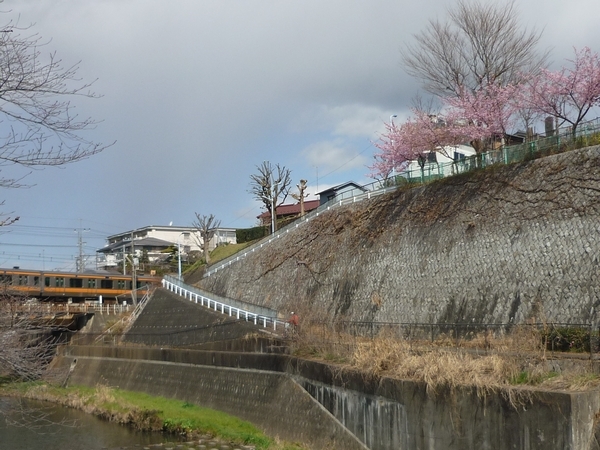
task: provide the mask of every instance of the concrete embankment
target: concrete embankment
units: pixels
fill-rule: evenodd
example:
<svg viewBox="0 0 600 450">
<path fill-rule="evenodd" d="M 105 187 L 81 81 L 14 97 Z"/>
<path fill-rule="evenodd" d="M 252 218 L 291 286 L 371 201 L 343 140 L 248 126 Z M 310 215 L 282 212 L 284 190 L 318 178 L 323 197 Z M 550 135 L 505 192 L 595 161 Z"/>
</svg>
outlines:
<svg viewBox="0 0 600 450">
<path fill-rule="evenodd" d="M 600 406 L 600 392 L 554 392 L 526 390 L 478 392 L 475 388 L 439 389 L 434 393 L 421 383 L 393 379 L 369 377 L 328 364 L 300 359 L 285 354 L 229 351 L 215 351 L 220 346 L 233 349 L 236 341 L 251 342 L 244 339 L 251 327 L 230 325 L 221 337 L 226 341 L 214 341 L 212 349 L 170 348 L 142 344 L 155 341 L 168 332 L 174 332 L 173 342 L 184 343 L 194 326 L 222 321 L 224 317 L 166 291 L 159 289 L 132 329 L 129 344 L 121 346 L 64 346 L 53 367 L 66 374 L 70 370 L 69 383 L 93 386 L 99 384 L 173 398 L 226 412 L 254 423 L 268 434 L 290 441 L 302 441 L 315 449 L 403 449 L 460 450 L 469 449 L 598 450 L 596 422 Z"/>
<path fill-rule="evenodd" d="M 432 394 L 422 385 L 407 381 L 388 379 L 366 379 L 359 374 L 349 373 L 321 363 L 300 360 L 286 355 L 252 354 L 149 348 L 68 346 L 62 348 L 59 365 L 66 366 L 77 360 L 69 383 L 92 386 L 102 383 L 115 387 L 175 398 L 230 413 L 256 424 L 270 434 L 289 440 L 305 442 L 314 448 L 359 449 L 495 449 L 558 449 L 593 450 L 595 415 L 600 409 L 600 395 L 596 392 L 551 392 L 523 390 L 511 393 L 500 392 L 481 395 L 474 389 L 468 388 Z"/>
<path fill-rule="evenodd" d="M 69 383 L 93 386 L 99 383 L 128 390 L 137 391 L 173 398 L 226 412 L 258 425 L 269 434 L 286 440 L 305 442 L 316 448 L 365 449 L 364 445 L 350 433 L 323 407 L 310 396 L 293 378 L 282 372 L 242 368 L 243 354 L 216 353 L 188 350 L 177 350 L 137 348 L 69 346 L 63 348 L 56 366 L 66 367 L 76 360 L 76 365 L 69 378 Z M 269 355 L 261 355 L 265 357 L 258 367 L 270 365 Z M 252 355 L 249 365 L 261 360 L 260 355 Z"/>
</svg>

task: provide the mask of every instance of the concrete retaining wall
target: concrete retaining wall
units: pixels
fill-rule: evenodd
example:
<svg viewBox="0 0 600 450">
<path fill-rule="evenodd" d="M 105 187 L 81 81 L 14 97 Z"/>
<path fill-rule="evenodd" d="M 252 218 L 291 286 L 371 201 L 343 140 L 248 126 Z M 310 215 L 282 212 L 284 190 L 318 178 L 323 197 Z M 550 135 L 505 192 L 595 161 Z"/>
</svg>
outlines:
<svg viewBox="0 0 600 450">
<path fill-rule="evenodd" d="M 418 323 L 519 323 L 534 321 L 590 323 L 590 311 L 600 309 L 600 147 L 591 147 L 533 161 L 440 180 L 427 186 L 393 193 L 327 212 L 234 264 L 201 281 L 201 287 L 222 296 L 253 302 L 276 309 L 298 311 L 301 317 L 335 318 L 343 320 Z"/>
<path fill-rule="evenodd" d="M 366 379 L 359 374 L 344 372 L 325 364 L 301 360 L 285 355 L 140 348 L 71 346 L 62 348 L 58 364 L 67 368 L 75 358 L 77 362 L 69 383 L 92 386 L 101 383 L 116 387 L 176 398 L 227 412 L 254 423 L 272 435 L 277 435 L 284 439 L 306 442 L 316 449 L 343 449 L 366 448 L 358 439 L 374 450 L 400 449 L 461 450 L 468 449 L 591 450 L 594 437 L 595 414 L 600 410 L 600 396 L 598 392 L 570 393 L 534 391 L 524 391 L 508 394 L 504 392 L 481 394 L 472 389 L 438 392 L 435 396 L 427 392 L 424 386 L 411 382 L 388 379 Z"/>
<path fill-rule="evenodd" d="M 147 352 L 143 349 L 127 349 L 113 352 L 99 347 L 87 348 L 73 346 L 65 348 L 62 355 L 57 362 L 57 366 L 68 367 L 76 358 L 77 362 L 69 380 L 70 384 L 94 386 L 99 383 L 128 390 L 146 392 L 150 394 L 178 399 L 225 412 L 249 421 L 263 429 L 266 433 L 286 440 L 304 442 L 316 449 L 329 448 L 333 449 L 364 450 L 365 446 L 342 426 L 335 418 L 290 377 L 283 373 L 193 364 L 179 362 L 139 359 L 145 355 L 160 358 L 176 355 L 173 359 L 186 359 L 185 354 L 194 354 L 187 351 L 161 353 L 161 350 Z M 135 359 L 105 357 L 106 354 L 127 355 Z M 213 359 L 207 354 L 204 358 Z"/>
</svg>

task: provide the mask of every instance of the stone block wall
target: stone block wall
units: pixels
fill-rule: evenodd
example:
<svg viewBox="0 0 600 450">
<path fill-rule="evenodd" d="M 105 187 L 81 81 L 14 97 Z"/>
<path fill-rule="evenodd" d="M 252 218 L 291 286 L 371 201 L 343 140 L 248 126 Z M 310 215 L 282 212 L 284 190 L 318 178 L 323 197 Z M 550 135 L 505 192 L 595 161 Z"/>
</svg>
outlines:
<svg viewBox="0 0 600 450">
<path fill-rule="evenodd" d="M 438 323 L 504 323 L 547 322 L 586 324 L 595 319 L 600 303 L 600 147 L 592 147 L 528 162 L 447 178 L 422 187 L 393 193 L 329 211 L 255 253 L 203 280 L 200 287 L 222 296 L 259 303 L 281 311 L 294 310 L 305 316 L 362 321 Z"/>
<path fill-rule="evenodd" d="M 223 342 L 235 340 L 257 332 L 257 327 L 252 324 L 248 324 L 243 321 L 239 321 L 229 315 L 214 311 L 164 289 L 157 289 L 150 300 L 125 337 L 126 342 L 150 345 L 160 345 L 189 346 L 198 343 Z"/>
</svg>

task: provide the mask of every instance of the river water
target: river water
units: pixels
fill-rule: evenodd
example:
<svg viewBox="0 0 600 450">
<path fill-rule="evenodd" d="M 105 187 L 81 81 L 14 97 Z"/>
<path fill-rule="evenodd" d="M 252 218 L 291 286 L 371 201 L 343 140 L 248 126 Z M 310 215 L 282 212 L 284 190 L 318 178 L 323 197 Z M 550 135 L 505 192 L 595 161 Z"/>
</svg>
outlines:
<svg viewBox="0 0 600 450">
<path fill-rule="evenodd" d="M 105 421 L 79 411 L 42 402 L 0 397 L 0 450 L 89 450 L 135 448 L 166 442 L 173 442 L 173 437 L 163 435 L 159 433 L 148 433 L 136 432 L 127 427 Z"/>
</svg>

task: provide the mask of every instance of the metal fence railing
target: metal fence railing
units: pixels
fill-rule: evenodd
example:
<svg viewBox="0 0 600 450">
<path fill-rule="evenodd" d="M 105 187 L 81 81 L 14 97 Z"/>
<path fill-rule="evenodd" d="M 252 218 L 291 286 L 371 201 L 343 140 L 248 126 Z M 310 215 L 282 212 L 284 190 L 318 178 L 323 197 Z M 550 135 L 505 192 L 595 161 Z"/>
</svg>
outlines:
<svg viewBox="0 0 600 450">
<path fill-rule="evenodd" d="M 39 302 L 35 303 L 25 303 L 15 306 L 15 309 L 20 312 L 27 313 L 33 313 L 38 314 L 45 313 L 49 314 L 54 313 L 63 313 L 67 314 L 92 312 L 104 315 L 116 315 L 128 312 L 133 309 L 133 305 L 129 304 L 101 304 L 96 302 L 94 303 L 56 303 Z"/>
<path fill-rule="evenodd" d="M 486 351 L 495 349 L 510 352 L 515 352 L 520 350 L 535 351 L 566 352 L 595 355 L 600 351 L 600 331 L 597 324 L 545 323 L 516 324 L 512 323 L 410 323 L 337 321 L 302 325 L 300 333 L 305 344 L 311 346 L 318 345 L 344 353 L 350 352 L 366 342 L 382 339 L 429 347 L 436 346 L 452 349 L 482 350 Z"/>
<path fill-rule="evenodd" d="M 570 127 L 565 128 L 554 136 L 542 138 L 524 143 L 506 146 L 480 154 L 453 161 L 441 163 L 425 163 L 422 168 L 409 168 L 401 172 L 388 181 L 388 185 L 418 184 L 449 176 L 484 168 L 493 165 L 501 164 L 505 165 L 537 158 L 577 148 L 600 143 L 598 136 L 600 132 L 600 117 L 579 126 L 575 134 L 573 134 Z"/>
<path fill-rule="evenodd" d="M 204 277 L 210 276 L 251 254 L 333 208 L 373 198 L 393 191 L 400 187 L 408 184 L 415 185 L 426 183 L 439 178 L 455 175 L 498 164 L 508 164 L 523 161 L 600 143 L 600 117 L 579 125 L 574 135 L 569 127 L 557 131 L 556 135 L 521 144 L 507 146 L 481 154 L 446 163 L 429 163 L 422 169 L 402 171 L 392 178 L 374 181 L 361 187 L 339 193 L 335 198 L 315 209 L 267 237 L 237 253 L 214 264 L 204 273 Z"/>
<path fill-rule="evenodd" d="M 289 343 L 298 348 L 321 349 L 331 356 L 349 356 L 366 344 L 379 340 L 389 347 L 390 342 L 403 343 L 424 351 L 436 348 L 448 350 L 475 352 L 529 353 L 536 352 L 568 353 L 573 355 L 597 357 L 600 351 L 600 333 L 597 327 L 589 324 L 539 323 L 515 325 L 511 323 L 497 324 L 449 323 L 445 324 L 372 322 L 313 322 L 309 324 L 302 324 Z M 241 335 L 236 328 L 246 321 L 232 319 L 225 322 L 174 331 L 140 331 L 133 328 L 127 333 L 72 334 L 71 344 L 102 345 L 136 345 L 170 347 L 188 347 L 239 339 Z M 272 335 L 279 343 L 282 335 Z"/>
<path fill-rule="evenodd" d="M 218 300 L 214 298 L 208 297 L 206 293 L 201 292 L 193 287 L 189 286 L 173 277 L 165 276 L 161 282 L 164 288 L 188 300 L 222 314 L 225 314 L 238 320 L 244 320 L 260 327 L 271 329 L 274 331 L 283 330 L 285 326 L 285 322 L 277 319 L 277 311 L 267 308 L 243 302 L 237 302 L 231 299 L 224 299 Z"/>
</svg>

